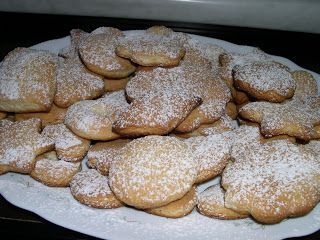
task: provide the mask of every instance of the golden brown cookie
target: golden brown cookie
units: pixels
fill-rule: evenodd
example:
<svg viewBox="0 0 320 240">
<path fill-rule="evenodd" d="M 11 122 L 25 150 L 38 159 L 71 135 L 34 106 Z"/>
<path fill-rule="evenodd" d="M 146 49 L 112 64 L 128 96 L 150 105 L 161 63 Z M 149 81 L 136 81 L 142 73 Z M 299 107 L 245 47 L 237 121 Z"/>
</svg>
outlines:
<svg viewBox="0 0 320 240">
<path fill-rule="evenodd" d="M 170 93 L 171 95 L 177 93 L 185 93 L 192 96 L 199 96 L 203 101 L 201 105 L 193 110 L 177 127 L 174 131 L 183 132 L 190 132 L 198 127 L 202 124 L 212 123 L 219 119 L 223 113 L 227 102 L 229 102 L 231 98 L 230 91 L 224 82 L 218 78 L 213 77 L 210 69 L 197 65 L 199 64 L 193 65 L 189 62 L 183 62 L 178 67 L 170 68 L 146 68 L 139 70 L 126 86 L 126 92 L 129 100 L 138 99 L 142 98 L 146 94 Z"/>
<path fill-rule="evenodd" d="M 1 120 L 5 118 L 6 118 L 7 114 L 6 112 L 0 112 L 0 120 Z"/>
<path fill-rule="evenodd" d="M 220 184 L 218 184 L 210 187 L 206 189 L 206 190 L 199 194 L 197 207 L 200 213 L 206 216 L 225 220 L 231 220 L 245 218 L 249 216 L 245 214 L 240 214 L 232 210 L 225 207 L 224 200 L 225 191 L 221 188 Z"/>
<path fill-rule="evenodd" d="M 190 149 L 187 144 L 173 137 L 163 136 L 149 136 L 136 139 L 127 144 L 121 152 L 117 161 L 113 161 L 109 170 L 109 180 L 110 186 L 118 199 L 133 207 L 144 209 L 160 207 L 181 198 L 192 188 L 197 176 L 197 163 L 193 159 Z"/>
<path fill-rule="evenodd" d="M 251 48 L 251 47 L 244 53 L 234 53 L 236 52 L 228 53 L 222 53 L 219 57 L 219 62 L 221 67 L 221 71 L 220 74 L 223 80 L 224 80 L 228 83 L 228 87 L 233 85 L 233 75 L 232 77 L 233 68 L 237 66 L 242 66 L 250 63 L 257 62 L 272 62 L 272 57 L 267 54 L 261 50 L 257 48 Z"/>
<path fill-rule="evenodd" d="M 104 88 L 106 92 L 111 92 L 125 89 L 125 88 L 127 84 L 131 78 L 130 76 L 125 78 L 119 79 L 104 79 Z"/>
<path fill-rule="evenodd" d="M 102 175 L 93 169 L 88 169 L 90 170 L 85 170 L 80 172 L 75 175 L 70 183 L 70 189 L 73 196 L 76 200 L 83 204 L 96 208 L 105 208 L 109 209 L 116 208 L 123 206 L 123 205 L 115 196 L 110 189 L 108 183 L 108 178 Z"/>
<path fill-rule="evenodd" d="M 115 54 L 115 49 L 123 35 L 121 31 L 115 28 L 107 27 L 103 27 L 105 28 L 100 28 L 96 31 L 92 32 L 89 36 L 82 40 L 79 46 L 79 53 L 82 60 L 88 69 L 95 73 L 102 75 L 108 78 L 124 78 L 128 76 L 135 71 L 135 66 L 128 60 L 120 57 Z"/>
<path fill-rule="evenodd" d="M 306 71 L 302 70 L 297 70 L 292 72 L 292 75 L 296 83 L 296 89 L 293 97 L 309 95 L 318 95 L 318 88 L 316 79 L 314 78 L 312 74 Z"/>
<path fill-rule="evenodd" d="M 16 48 L 5 57 L 0 66 L 0 111 L 12 112 L 16 112 L 20 113 L 25 112 L 36 112 L 49 111 L 53 102 L 53 98 L 56 88 L 56 79 L 57 57 L 47 51 L 43 51 L 26 48 Z"/>
<path fill-rule="evenodd" d="M 98 170 L 102 175 L 108 175 L 109 169 L 112 161 L 118 158 L 117 157 L 117 156 L 121 150 L 126 144 L 130 142 L 130 140 L 128 139 L 117 139 L 119 140 L 104 142 L 99 142 L 93 145 L 92 145 L 87 154 L 88 158 L 87 164 L 90 168 L 94 168 Z"/>
<path fill-rule="evenodd" d="M 71 180 L 75 174 L 81 170 L 81 163 L 73 163 L 64 161 L 58 159 L 56 153 L 53 151 L 46 153 L 37 157 L 34 169 L 30 172 L 31 177 L 40 182 L 51 187 L 68 187 Z"/>
<path fill-rule="evenodd" d="M 285 68 L 276 63 L 272 62 L 255 62 L 247 64 L 240 66 L 235 66 L 233 69 L 234 86 L 238 89 L 247 93 L 251 96 L 259 100 L 263 100 L 273 102 L 281 102 L 292 97 L 294 93 L 296 86 L 295 81 L 290 72 Z"/>
<path fill-rule="evenodd" d="M 315 127 L 320 124 L 320 115 L 319 111 L 320 103 L 320 97 L 316 96 L 311 96 L 309 97 L 306 96 L 302 97 L 297 97 L 290 101 L 281 104 L 265 102 L 256 102 L 248 103 L 239 110 L 239 116 L 252 122 L 256 122 L 260 124 L 261 133 L 266 137 L 271 137 L 279 135 L 288 135 L 303 140 L 307 141 L 311 139 L 319 138 L 319 133 Z"/>
<path fill-rule="evenodd" d="M 78 48 L 82 40 L 83 40 L 90 34 L 80 29 L 72 29 L 70 32 L 70 38 L 71 42 L 70 45 L 64 48 L 59 52 L 59 56 L 63 57 L 64 58 L 71 58 L 75 57 L 78 53 Z"/>
<path fill-rule="evenodd" d="M 42 128 L 46 127 L 48 125 L 63 123 L 67 110 L 68 109 L 58 107 L 54 104 L 52 104 L 52 106 L 49 112 L 33 113 L 25 113 L 15 114 L 15 121 L 27 120 L 28 119 L 33 118 L 37 118 L 41 119 L 42 124 Z"/>
<path fill-rule="evenodd" d="M 92 99 L 96 98 L 100 96 L 104 93 L 104 82 L 102 77 L 89 71 L 81 62 L 81 61 L 77 55 L 76 56 L 68 58 L 64 60 L 60 60 L 57 76 L 57 90 L 54 99 L 55 104 L 60 107 L 65 108 L 79 101 L 83 100 Z"/>
<path fill-rule="evenodd" d="M 82 138 L 78 136 L 73 133 L 63 124 L 58 124 L 54 125 L 49 125 L 44 128 L 42 134 L 53 140 L 55 144 L 55 150 L 57 155 L 59 159 L 70 162 L 76 162 L 81 161 L 84 157 L 88 150 L 90 145 L 90 141 Z"/>
<path fill-rule="evenodd" d="M 54 145 L 53 141 L 45 136 L 40 134 L 41 124 L 41 119 L 30 119 L 24 121 L 14 122 L 7 120 L 0 120 L 0 173 L 4 173 L 9 171 L 23 173 L 30 173 L 34 167 L 35 161 L 36 156 L 53 149 Z"/>
<path fill-rule="evenodd" d="M 197 97 L 182 93 L 183 94 L 177 93 L 165 92 L 161 93 L 152 94 L 154 93 L 144 95 L 142 98 L 134 100 L 129 107 L 118 115 L 113 124 L 113 131 L 123 136 L 136 137 L 150 135 L 164 135 L 169 133 L 174 129 L 201 103 L 201 99 Z"/>
<path fill-rule="evenodd" d="M 169 218 L 178 218 L 183 217 L 191 213 L 195 206 L 196 206 L 197 200 L 197 191 L 196 186 L 192 187 L 190 191 L 185 194 L 181 199 L 174 201 L 164 206 L 156 208 L 146 210 L 146 212 L 156 215 Z"/>
<path fill-rule="evenodd" d="M 123 91 L 119 91 L 107 94 L 103 97 L 96 100 L 87 100 L 78 102 L 73 105 L 68 109 L 65 120 L 65 123 L 68 128 L 77 135 L 84 138 L 88 139 L 99 140 L 110 140 L 119 138 L 120 136 L 116 133 L 112 131 L 112 124 L 120 112 L 128 107 L 128 103 L 127 102 Z"/>
<path fill-rule="evenodd" d="M 185 53 L 185 49 L 182 42 L 180 38 L 173 34 L 162 34 L 154 33 L 151 31 L 146 30 L 145 32 L 135 35 L 131 35 L 127 36 L 117 45 L 116 50 L 116 54 L 121 57 L 127 58 L 136 63 L 143 66 L 166 66 L 166 67 L 178 65 Z"/>
<path fill-rule="evenodd" d="M 204 124 L 199 127 L 191 132 L 187 133 L 178 133 L 176 131 L 173 135 L 177 137 L 183 138 L 187 138 L 199 136 L 204 136 L 218 134 L 225 132 L 234 130 L 234 129 L 238 128 L 238 124 L 236 120 L 232 120 L 229 116 L 225 115 L 223 115 L 220 119 L 215 122 L 211 124 Z"/>
<path fill-rule="evenodd" d="M 227 163 L 230 159 L 231 155 L 230 154 L 231 150 L 232 142 L 228 133 L 217 134 L 206 136 L 192 137 L 187 139 L 186 142 L 189 146 L 191 148 L 194 160 L 198 163 L 198 173 L 196 183 L 201 183 L 209 180 L 221 174 Z"/>
<path fill-rule="evenodd" d="M 297 145 L 284 141 L 272 141 L 264 144 L 257 148 L 250 148 L 246 155 L 238 155 L 238 158 L 228 164 L 222 175 L 222 186 L 226 190 L 225 197 L 225 206 L 242 214 L 249 214 L 259 222 L 270 224 L 277 223 L 288 217 L 295 217 L 304 215 L 311 211 L 320 200 L 320 163 L 316 156 L 302 145 Z"/>
</svg>

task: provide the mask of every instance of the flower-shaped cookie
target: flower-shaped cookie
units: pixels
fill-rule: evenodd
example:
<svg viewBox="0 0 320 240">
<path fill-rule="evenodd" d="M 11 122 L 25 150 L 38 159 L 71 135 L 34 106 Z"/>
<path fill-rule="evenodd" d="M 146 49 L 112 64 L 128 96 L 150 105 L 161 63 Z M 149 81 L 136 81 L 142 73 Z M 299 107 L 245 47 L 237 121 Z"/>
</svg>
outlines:
<svg viewBox="0 0 320 240">
<path fill-rule="evenodd" d="M 239 111 L 240 116 L 248 120 L 259 123 L 261 132 L 264 136 L 269 137 L 285 134 L 291 136 L 307 141 L 311 139 L 319 138 L 319 130 L 317 126 L 320 124 L 320 96 L 305 96 L 303 97 L 297 97 L 290 101 L 281 104 L 265 102 L 255 102 L 249 103 L 241 108 Z"/>
<path fill-rule="evenodd" d="M 259 222 L 271 224 L 279 222 L 288 217 L 294 217 L 304 215 L 313 209 L 320 199 L 320 163 L 316 155 L 302 145 L 297 145 L 284 141 L 272 141 L 261 145 L 257 148 L 250 148 L 248 154 L 244 155 L 239 155 L 235 161 L 228 164 L 222 175 L 222 186 L 226 190 L 225 199 L 225 206 L 241 214 L 249 214 Z"/>
</svg>

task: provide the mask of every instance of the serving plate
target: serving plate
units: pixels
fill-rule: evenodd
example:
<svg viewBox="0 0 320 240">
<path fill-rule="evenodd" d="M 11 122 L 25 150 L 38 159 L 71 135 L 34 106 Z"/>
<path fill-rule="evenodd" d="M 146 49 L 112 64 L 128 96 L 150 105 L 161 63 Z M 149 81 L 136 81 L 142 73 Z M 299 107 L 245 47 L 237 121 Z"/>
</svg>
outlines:
<svg viewBox="0 0 320 240">
<path fill-rule="evenodd" d="M 30 176 L 13 173 L 8 173 L 0 176 L 0 193 L 6 200 L 16 206 L 35 213 L 47 220 L 58 225 L 86 234 L 104 239 L 115 240 L 129 240 L 144 239 L 165 240 L 169 239 L 178 240 L 217 239 L 221 240 L 226 239 L 230 240 L 243 239 L 260 239 L 277 240 L 291 237 L 307 235 L 312 233 L 320 229 L 320 203 L 308 214 L 302 217 L 289 219 L 285 220 L 278 224 L 270 225 L 259 224 L 251 219 L 234 220 L 230 221 L 213 219 L 201 215 L 195 210 L 188 216 L 178 219 L 172 219 L 151 215 L 133 208 L 125 207 L 114 209 L 94 209 L 81 204 L 75 200 L 70 193 L 69 188 L 56 188 L 48 187 L 34 180 Z M 194 35 L 189 35 L 195 39 L 201 41 L 219 45 L 228 51 L 243 53 L 250 50 L 251 46 L 240 46 L 221 40 Z M 56 54 L 63 48 L 70 44 L 70 37 L 47 41 L 34 46 L 31 48 L 48 50 Z M 273 59 L 286 65 L 293 70 L 305 70 L 286 58 L 276 56 L 272 56 Z M 207 187 L 219 182 L 219 176 L 211 181 L 201 185 L 198 187 L 199 193 Z M 316 79 L 319 85 L 320 81 L 320 76 L 313 72 L 309 71 Z M 124 33 L 128 35 L 137 34 L 141 31 L 127 31 Z M 87 168 L 83 160 L 83 168 Z"/>
</svg>

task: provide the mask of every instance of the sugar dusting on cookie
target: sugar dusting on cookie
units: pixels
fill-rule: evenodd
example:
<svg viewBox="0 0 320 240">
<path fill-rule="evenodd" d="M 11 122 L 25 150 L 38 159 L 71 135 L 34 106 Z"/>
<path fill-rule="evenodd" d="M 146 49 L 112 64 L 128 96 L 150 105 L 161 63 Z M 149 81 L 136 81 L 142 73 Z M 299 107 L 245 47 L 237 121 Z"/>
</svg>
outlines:
<svg viewBox="0 0 320 240">
<path fill-rule="evenodd" d="M 197 172 L 197 164 L 193 159 L 190 151 L 187 145 L 174 137 L 154 136 L 147 136 L 147 137 L 136 139 L 126 145 L 119 160 L 112 163 L 109 173 L 110 181 L 110 185 L 115 194 L 122 200 L 127 203 L 142 208 L 155 207 L 163 205 L 169 202 L 180 198 L 193 186 Z"/>
<path fill-rule="evenodd" d="M 90 170 L 85 170 L 80 172 L 74 176 L 74 177 L 70 183 L 70 187 L 73 194 L 77 195 L 79 194 L 92 197 L 102 196 L 106 196 L 112 194 L 112 193 L 108 185 L 108 179 L 107 177 L 100 174 L 95 170 L 93 169 L 88 169 Z"/>
</svg>

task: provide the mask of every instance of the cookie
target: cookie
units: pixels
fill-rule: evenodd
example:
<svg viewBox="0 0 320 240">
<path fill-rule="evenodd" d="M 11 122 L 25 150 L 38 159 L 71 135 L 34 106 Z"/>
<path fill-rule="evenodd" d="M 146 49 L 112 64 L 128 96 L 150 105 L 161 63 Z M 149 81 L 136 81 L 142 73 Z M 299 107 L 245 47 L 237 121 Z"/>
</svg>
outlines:
<svg viewBox="0 0 320 240">
<path fill-rule="evenodd" d="M 74 58 L 78 53 L 78 49 L 81 42 L 83 40 L 90 34 L 80 29 L 72 29 L 70 32 L 70 40 L 71 44 L 64 48 L 59 52 L 59 56 L 65 58 Z"/>
<path fill-rule="evenodd" d="M 251 96 L 259 100 L 263 100 L 271 102 L 281 102 L 292 97 L 294 93 L 296 86 L 295 81 L 290 72 L 285 68 L 276 63 L 272 62 L 255 62 L 248 64 L 234 67 L 233 70 L 234 86 L 238 89 L 247 93 Z"/>
<path fill-rule="evenodd" d="M 117 157 L 117 156 L 121 150 L 126 144 L 130 142 L 130 140 L 128 139 L 117 139 L 119 140 L 104 142 L 99 142 L 91 146 L 89 150 L 87 155 L 88 159 L 87 164 L 90 168 L 94 168 L 98 170 L 97 171 L 103 175 L 108 175 L 109 169 L 112 161 L 118 158 Z"/>
<path fill-rule="evenodd" d="M 115 49 L 118 44 L 120 40 L 124 35 L 121 31 L 115 28 L 108 27 L 104 27 L 94 31 L 90 34 L 83 40 L 81 42 L 79 46 L 79 53 L 82 60 L 88 69 L 95 73 L 99 74 L 108 78 L 124 78 L 128 76 L 135 71 L 135 66 L 128 60 L 120 57 L 115 54 Z"/>
<path fill-rule="evenodd" d="M 211 186 L 201 193 L 199 194 L 198 199 L 197 208 L 201 214 L 209 217 L 214 218 L 226 220 L 231 220 L 240 219 L 248 217 L 248 215 L 244 214 L 240 214 L 232 210 L 225 207 L 224 200 L 225 191 L 221 188 L 220 184 L 215 185 Z"/>
<path fill-rule="evenodd" d="M 211 124 L 204 124 L 200 126 L 200 127 L 193 131 L 188 133 L 174 133 L 173 135 L 177 137 L 183 138 L 187 138 L 199 136 L 204 136 L 218 134 L 225 132 L 234 130 L 234 129 L 238 128 L 238 124 L 236 120 L 232 120 L 229 116 L 225 115 L 223 115 L 219 120 Z"/>
<path fill-rule="evenodd" d="M 52 104 L 52 106 L 49 112 L 33 113 L 25 113 L 15 114 L 15 121 L 27 120 L 28 119 L 33 118 L 37 118 L 41 119 L 42 124 L 42 128 L 46 127 L 48 125 L 63 123 L 67 110 L 68 109 L 58 107 L 54 104 Z"/>
<path fill-rule="evenodd" d="M 35 161 L 36 156 L 48 151 L 53 150 L 54 145 L 53 141 L 45 136 L 40 134 L 41 124 L 41 119 L 31 119 L 23 121 L 15 122 L 7 120 L 0 120 L 0 173 L 4 173 L 9 171 L 21 173 L 30 173 L 34 167 Z"/>
<path fill-rule="evenodd" d="M 46 136 L 54 141 L 55 145 L 55 150 L 58 158 L 68 162 L 76 162 L 81 161 L 84 157 L 88 150 L 90 145 L 90 141 L 82 138 L 78 136 L 73 133 L 63 124 L 57 124 L 55 125 L 49 125 L 45 127 L 42 133 L 45 137 Z"/>
<path fill-rule="evenodd" d="M 214 70 L 218 70 L 218 69 L 220 65 L 219 60 L 219 56 L 226 53 L 225 49 L 218 45 L 209 43 L 205 43 L 201 41 L 193 39 L 189 39 L 185 45 L 186 51 L 186 55 L 189 51 L 193 51 L 211 62 L 211 66 Z"/>
<path fill-rule="evenodd" d="M 187 139 L 186 142 L 189 146 L 191 148 L 194 160 L 198 163 L 198 173 L 195 183 L 201 183 L 207 181 L 221 174 L 227 163 L 230 160 L 231 154 L 230 155 L 231 150 L 232 142 L 228 135 L 229 134 L 216 134 L 207 136 L 193 137 Z"/>
<path fill-rule="evenodd" d="M 133 101 L 128 108 L 119 114 L 116 118 L 113 124 L 113 131 L 123 136 L 132 137 L 151 135 L 164 135 L 169 133 L 174 129 L 201 103 L 201 99 L 197 97 L 182 93 L 161 92 L 154 94 L 146 94 L 141 98 Z"/>
<path fill-rule="evenodd" d="M 142 209 L 147 209 L 159 207 L 166 205 L 181 198 L 192 188 L 197 176 L 197 164 L 194 160 L 190 149 L 187 144 L 173 137 L 163 136 L 149 136 L 136 139 L 127 144 L 121 152 L 117 161 L 113 161 L 109 170 L 109 182 L 111 188 L 118 199 L 131 206 Z"/>
<path fill-rule="evenodd" d="M 273 61 L 271 57 L 260 49 L 249 47 L 245 53 L 237 53 L 233 52 L 229 53 L 224 53 L 220 54 L 219 58 L 219 62 L 221 67 L 220 76 L 227 82 L 229 86 L 233 86 L 233 68 L 237 66 L 241 66 L 255 62 L 271 62 Z"/>
<path fill-rule="evenodd" d="M 225 206 L 242 214 L 249 214 L 255 219 L 260 222 L 270 224 L 277 223 L 288 217 L 295 217 L 304 215 L 311 211 L 320 200 L 319 182 L 320 176 L 320 164 L 316 156 L 302 145 L 297 145 L 284 141 L 272 141 L 264 144 L 257 148 L 250 148 L 248 154 L 239 156 L 234 162 L 229 162 L 222 176 L 222 186 L 226 190 L 225 197 Z"/>
<path fill-rule="evenodd" d="M 155 34 L 147 30 L 146 31 L 137 35 L 129 35 L 120 41 L 116 48 L 116 54 L 121 57 L 130 59 L 133 62 L 143 66 L 160 66 L 164 67 L 177 66 L 183 57 L 185 53 L 185 49 L 181 40 L 173 34 Z"/>
<path fill-rule="evenodd" d="M 117 208 L 123 206 L 123 205 L 115 196 L 110 189 L 108 183 L 108 178 L 100 174 L 94 169 L 88 169 L 90 170 L 85 170 L 78 173 L 73 177 L 70 183 L 70 187 L 71 193 L 76 200 L 83 204 L 96 208 L 104 208 L 108 209 Z"/>
<path fill-rule="evenodd" d="M 255 102 L 249 103 L 241 108 L 239 111 L 239 115 L 243 118 L 252 122 L 256 122 L 260 124 L 261 133 L 266 137 L 271 137 L 279 135 L 287 135 L 306 141 L 320 137 L 316 127 L 320 122 L 320 116 L 319 109 L 320 97 L 316 96 L 303 96 L 286 102 L 282 104 L 265 102 Z"/>
<path fill-rule="evenodd" d="M 58 107 L 66 108 L 79 101 L 84 100 L 92 99 L 96 98 L 100 96 L 104 93 L 104 81 L 102 77 L 89 71 L 82 63 L 78 56 L 76 56 L 61 60 L 59 66 L 57 76 L 57 90 L 54 97 L 54 102 Z"/>
<path fill-rule="evenodd" d="M 78 102 L 68 108 L 67 115 L 66 113 L 65 123 L 68 128 L 77 135 L 84 138 L 88 139 L 97 140 L 110 140 L 119 138 L 120 136 L 116 133 L 112 131 L 112 124 L 115 120 L 119 112 L 126 109 L 128 105 L 123 91 L 118 91 L 106 95 L 103 97 L 96 100 L 87 100 Z"/>
<path fill-rule="evenodd" d="M 130 76 L 125 78 L 119 79 L 104 79 L 104 88 L 105 92 L 111 92 L 125 89 L 125 88 L 127 84 L 131 78 Z"/>
<path fill-rule="evenodd" d="M 49 111 L 51 107 L 56 87 L 56 79 L 57 57 L 47 51 L 43 51 L 26 48 L 16 48 L 5 56 L 0 67 L 0 111 L 21 113 L 26 112 L 36 112 Z"/>
<path fill-rule="evenodd" d="M 53 187 L 68 187 L 71 180 L 75 174 L 81 170 L 81 163 L 73 163 L 64 161 L 58 159 L 56 153 L 53 151 L 44 154 L 37 157 L 34 169 L 30 172 L 31 177 L 40 182 L 48 186 Z"/>
<path fill-rule="evenodd" d="M 0 120 L 1 120 L 5 118 L 6 118 L 7 114 L 6 112 L 0 112 Z"/>
<path fill-rule="evenodd" d="M 196 186 L 192 187 L 190 191 L 185 194 L 181 199 L 174 201 L 164 206 L 147 210 L 145 211 L 151 214 L 169 218 L 180 218 L 190 214 L 196 205 L 197 201 L 197 191 Z"/>
<path fill-rule="evenodd" d="M 184 44 L 189 40 L 190 40 L 190 36 L 185 33 L 181 32 L 176 32 L 169 28 L 162 25 L 155 25 L 145 30 L 145 33 L 151 35 L 155 35 L 167 37 L 175 39 Z"/>
<path fill-rule="evenodd" d="M 302 70 L 297 70 L 292 72 L 292 77 L 294 78 L 296 85 L 296 89 L 294 95 L 294 97 L 304 96 L 308 95 L 308 96 L 312 95 L 314 96 L 318 95 L 318 88 L 316 79 L 312 76 L 312 74 L 306 71 Z"/>
<path fill-rule="evenodd" d="M 202 100 L 202 104 L 193 110 L 175 130 L 179 132 L 190 132 L 198 127 L 202 124 L 212 123 L 220 118 L 224 111 L 226 103 L 230 101 L 231 97 L 230 91 L 226 85 L 222 80 L 213 78 L 212 75 L 211 70 L 205 67 L 188 63 L 182 63 L 180 66 L 168 69 L 164 68 L 151 68 L 139 70 L 126 86 L 126 92 L 129 99 L 130 100 L 142 98 L 146 93 L 150 94 L 151 93 L 158 94 L 163 92 L 173 94 L 182 92 L 191 95 L 200 97 Z"/>
</svg>

